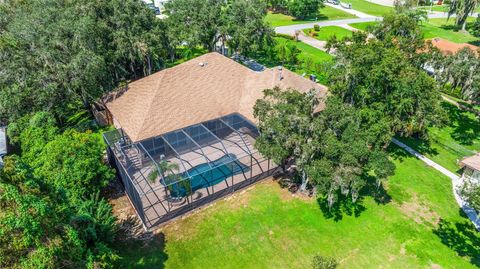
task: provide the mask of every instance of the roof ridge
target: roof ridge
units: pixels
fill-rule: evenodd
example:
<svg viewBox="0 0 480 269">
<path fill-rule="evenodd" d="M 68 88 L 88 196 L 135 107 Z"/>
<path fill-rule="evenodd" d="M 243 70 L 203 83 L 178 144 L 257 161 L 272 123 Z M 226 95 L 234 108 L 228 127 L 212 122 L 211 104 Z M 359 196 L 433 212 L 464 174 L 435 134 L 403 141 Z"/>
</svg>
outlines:
<svg viewBox="0 0 480 269">
<path fill-rule="evenodd" d="M 141 132 L 145 129 L 144 126 L 146 125 L 147 117 L 145 116 L 149 115 L 156 97 L 158 94 L 159 89 L 160 91 L 160 86 L 166 73 L 170 72 L 168 67 L 165 69 L 158 72 L 161 76 L 156 82 L 156 86 L 155 86 L 153 91 L 152 92 L 153 97 L 149 101 L 148 108 L 143 111 L 142 116 L 143 121 L 139 128 L 138 129 L 135 139 L 136 140 Z M 160 72 L 163 71 L 165 72 Z"/>
</svg>

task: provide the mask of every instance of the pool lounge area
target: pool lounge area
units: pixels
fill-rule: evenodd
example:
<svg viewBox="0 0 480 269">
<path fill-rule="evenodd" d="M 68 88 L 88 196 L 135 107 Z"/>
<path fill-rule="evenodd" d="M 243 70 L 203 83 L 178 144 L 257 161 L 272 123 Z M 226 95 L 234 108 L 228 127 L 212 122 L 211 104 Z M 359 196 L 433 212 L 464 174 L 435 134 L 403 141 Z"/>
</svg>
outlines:
<svg viewBox="0 0 480 269">
<path fill-rule="evenodd" d="M 145 228 L 149 229 L 251 184 L 274 173 L 277 168 L 271 161 L 262 157 L 253 147 L 258 131 L 254 125 L 239 114 L 235 113 L 220 118 L 190 126 L 148 139 L 134 143 L 119 129 L 105 133 L 104 138 L 109 146 L 108 152 L 110 160 L 116 167 L 129 198 Z"/>
</svg>

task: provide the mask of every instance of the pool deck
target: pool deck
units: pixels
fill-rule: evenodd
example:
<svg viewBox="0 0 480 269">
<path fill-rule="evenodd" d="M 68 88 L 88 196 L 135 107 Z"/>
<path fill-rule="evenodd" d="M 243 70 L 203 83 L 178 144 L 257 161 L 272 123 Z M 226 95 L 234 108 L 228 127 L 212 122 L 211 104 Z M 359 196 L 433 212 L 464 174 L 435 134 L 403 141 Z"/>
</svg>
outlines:
<svg viewBox="0 0 480 269">
<path fill-rule="evenodd" d="M 243 167 L 248 167 L 240 172 L 235 174 L 216 184 L 196 190 L 190 196 L 177 199 L 170 197 L 168 189 L 158 180 L 154 183 L 144 180 L 152 172 L 155 167 L 154 163 L 142 163 L 140 170 L 133 165 L 129 171 L 137 189 L 141 189 L 146 194 L 140 197 L 144 208 L 144 214 L 146 219 L 147 225 L 151 227 L 155 226 L 169 213 L 180 210 L 190 204 L 198 202 L 207 197 L 218 194 L 223 197 L 226 190 L 233 192 L 236 189 L 232 186 L 243 186 L 249 181 L 267 173 L 266 172 L 271 169 L 269 161 L 261 156 L 253 147 L 254 139 L 247 135 L 240 135 L 233 133 L 221 139 L 221 142 L 212 143 L 179 155 L 178 158 L 173 156 L 166 156 L 167 161 L 177 164 L 179 168 L 179 173 L 184 173 L 197 167 L 208 163 L 206 157 L 213 162 L 229 154 L 236 157 L 236 161 Z"/>
</svg>

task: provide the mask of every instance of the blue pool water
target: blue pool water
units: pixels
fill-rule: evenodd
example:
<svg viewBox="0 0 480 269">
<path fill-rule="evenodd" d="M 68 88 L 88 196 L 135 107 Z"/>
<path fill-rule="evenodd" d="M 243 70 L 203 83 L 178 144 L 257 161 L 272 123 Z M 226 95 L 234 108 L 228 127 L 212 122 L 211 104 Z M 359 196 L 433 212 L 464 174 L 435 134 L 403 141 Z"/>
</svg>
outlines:
<svg viewBox="0 0 480 269">
<path fill-rule="evenodd" d="M 208 163 L 201 164 L 190 169 L 188 173 L 183 173 L 181 177 L 185 177 L 191 176 L 191 185 L 192 193 L 197 190 L 215 185 L 234 175 L 242 173 L 242 167 L 245 172 L 249 170 L 249 167 L 240 162 L 234 163 L 230 160 L 237 160 L 236 156 L 232 154 L 226 155 L 216 160 L 211 162 L 212 168 L 210 167 Z M 183 197 L 187 195 L 187 186 L 181 183 L 177 183 L 169 187 L 171 197 Z"/>
</svg>

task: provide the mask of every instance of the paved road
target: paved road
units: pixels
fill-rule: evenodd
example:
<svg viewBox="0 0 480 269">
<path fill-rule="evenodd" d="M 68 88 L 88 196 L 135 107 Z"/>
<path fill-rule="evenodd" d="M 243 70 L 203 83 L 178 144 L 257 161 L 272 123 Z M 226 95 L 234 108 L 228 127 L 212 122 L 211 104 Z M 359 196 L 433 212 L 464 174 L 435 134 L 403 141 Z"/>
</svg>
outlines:
<svg viewBox="0 0 480 269">
<path fill-rule="evenodd" d="M 356 10 L 344 8 L 343 7 L 339 5 L 335 5 L 330 3 L 323 3 L 327 6 L 341 10 L 344 12 L 357 16 L 359 18 L 369 18 L 376 17 Z"/>
<path fill-rule="evenodd" d="M 452 180 L 452 187 L 454 196 L 459 206 L 464 212 L 472 222 L 475 225 L 476 229 L 480 231 L 480 219 L 475 210 L 468 206 L 468 205 L 458 193 L 459 188 L 462 186 L 462 179 L 457 175 L 451 172 L 445 168 L 434 162 L 418 152 L 401 142 L 395 139 L 391 140 L 397 145 L 435 169 L 448 177 Z"/>
<path fill-rule="evenodd" d="M 297 30 L 301 30 L 311 28 L 313 28 L 313 25 L 317 24 L 321 27 L 326 26 L 338 26 L 346 24 L 365 22 L 369 22 L 378 20 L 382 19 L 378 17 L 373 17 L 371 18 L 363 18 L 345 19 L 339 20 L 323 21 L 315 22 L 304 24 L 300 24 L 284 26 L 276 27 L 275 30 L 276 33 L 294 35 L 295 31 Z"/>
<path fill-rule="evenodd" d="M 383 18 L 373 16 L 351 9 L 345 9 L 338 5 L 326 3 L 328 5 L 334 8 L 353 14 L 355 13 L 359 18 L 348 19 L 325 21 L 321 21 L 309 23 L 284 26 L 276 27 L 275 30 L 276 33 L 294 35 L 296 30 L 301 30 L 311 28 L 316 24 L 320 26 L 341 26 L 347 24 L 366 22 L 379 21 Z M 448 14 L 444 12 L 433 12 L 428 14 L 428 18 L 444 18 L 448 17 Z M 475 13 L 472 16 L 476 17 L 479 14 Z M 451 17 L 455 17 L 454 15 Z"/>
</svg>

